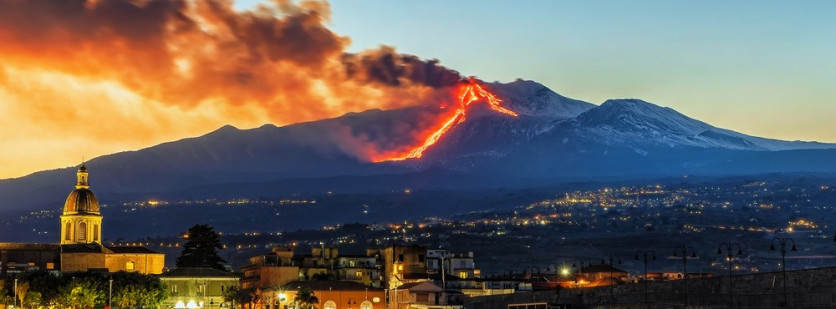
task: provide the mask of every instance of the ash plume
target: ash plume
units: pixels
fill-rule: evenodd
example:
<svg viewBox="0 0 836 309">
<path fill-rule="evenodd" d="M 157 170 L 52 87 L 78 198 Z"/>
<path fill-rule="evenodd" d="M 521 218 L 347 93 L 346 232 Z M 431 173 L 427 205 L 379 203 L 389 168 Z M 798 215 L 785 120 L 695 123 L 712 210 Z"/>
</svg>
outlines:
<svg viewBox="0 0 836 309">
<path fill-rule="evenodd" d="M 350 112 L 377 108 L 388 109 L 437 102 L 448 95 L 452 86 L 462 79 L 457 72 L 441 66 L 438 62 L 398 53 L 391 46 L 355 53 L 345 52 L 351 38 L 334 33 L 327 26 L 331 8 L 327 2 L 314 0 L 276 0 L 247 11 L 235 10 L 232 1 L 220 0 L 59 0 L 0 0 L 0 110 L 6 109 L 0 137 L 22 153 L 6 161 L 14 164 L 29 161 L 25 149 L 37 142 L 55 147 L 46 151 L 76 157 L 89 156 L 151 145 L 164 141 L 207 132 L 224 124 L 253 128 L 266 122 L 282 125 L 337 116 Z M 62 146 L 59 141 L 70 137 L 103 147 L 83 153 L 71 146 Z M 98 120 L 97 127 L 77 125 L 91 120 L 91 112 L 108 116 Z M 22 128 L 26 135 L 16 134 Z M 37 119 L 50 119 L 48 124 Z"/>
</svg>

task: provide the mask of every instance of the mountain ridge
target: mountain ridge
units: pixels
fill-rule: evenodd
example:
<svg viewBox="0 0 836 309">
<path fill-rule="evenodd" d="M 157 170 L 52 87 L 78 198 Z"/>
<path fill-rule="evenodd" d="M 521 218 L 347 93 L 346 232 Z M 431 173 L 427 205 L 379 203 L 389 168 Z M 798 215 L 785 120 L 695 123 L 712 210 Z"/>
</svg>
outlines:
<svg viewBox="0 0 836 309">
<path fill-rule="evenodd" d="M 151 147 L 101 156 L 88 161 L 93 191 L 114 196 L 134 196 L 143 192 L 175 192 L 227 183 L 266 183 L 294 179 L 329 179 L 335 177 L 364 177 L 388 175 L 420 177 L 446 171 L 474 180 L 473 186 L 506 182 L 510 186 L 527 183 L 525 179 L 574 179 L 637 175 L 668 176 L 686 174 L 758 173 L 779 172 L 835 172 L 836 144 L 776 140 L 752 136 L 712 126 L 671 109 L 638 99 L 610 99 L 598 105 L 561 96 L 537 82 L 518 80 L 507 84 L 492 83 L 487 86 L 502 99 L 504 106 L 519 113 L 517 118 L 494 113 L 479 104 L 472 107 L 466 121 L 447 134 L 420 159 L 400 162 L 371 163 L 368 157 L 369 151 L 414 145 L 423 141 L 414 132 L 431 128 L 433 119 L 444 111 L 432 106 L 416 106 L 390 110 L 371 110 L 347 113 L 339 117 L 282 126 L 267 124 L 251 129 L 239 129 L 228 124 L 203 135 L 159 144 Z M 40 207 L 58 207 L 72 187 L 74 167 L 37 172 L 20 178 L 0 180 L 0 199 L 7 201 L 3 210 L 34 209 Z"/>
</svg>

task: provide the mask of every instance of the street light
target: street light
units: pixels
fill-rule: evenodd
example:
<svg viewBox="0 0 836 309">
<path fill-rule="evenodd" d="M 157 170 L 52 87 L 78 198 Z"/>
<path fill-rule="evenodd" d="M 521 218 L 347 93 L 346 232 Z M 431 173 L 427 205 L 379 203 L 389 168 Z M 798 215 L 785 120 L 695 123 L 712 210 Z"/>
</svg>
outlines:
<svg viewBox="0 0 836 309">
<path fill-rule="evenodd" d="M 617 263 L 621 266 L 622 262 L 621 258 L 616 256 L 612 254 L 610 254 L 606 257 L 602 258 L 601 263 L 603 265 L 607 265 L 611 266 L 610 272 L 610 276 L 611 282 L 612 283 L 614 284 L 612 268 L 614 268 L 614 263 L 617 258 Z"/>
<path fill-rule="evenodd" d="M 785 258 L 787 253 L 786 245 L 788 241 L 792 243 L 791 251 L 797 251 L 797 248 L 793 239 L 791 238 L 786 238 L 776 237 L 771 241 L 770 251 L 776 251 L 775 242 L 778 241 L 780 245 L 780 253 L 782 257 L 782 264 L 783 286 L 784 301 L 781 306 L 787 306 L 788 302 L 787 299 L 786 266 L 786 262 Z"/>
<path fill-rule="evenodd" d="M 610 283 L 611 285 L 615 285 L 615 280 L 614 282 L 613 275 L 614 263 L 617 258 L 617 263 L 621 266 L 622 262 L 621 258 L 616 256 L 612 254 L 609 254 L 609 255 L 603 258 L 602 257 L 601 264 L 603 265 L 607 265 L 607 260 L 610 267 Z M 615 290 L 614 288 L 610 288 L 610 295 L 613 299 L 614 301 Z"/>
<path fill-rule="evenodd" d="M 733 287 L 732 268 L 733 252 L 734 248 L 738 248 L 737 254 L 738 256 L 743 255 L 742 246 L 738 243 L 724 242 L 719 245 L 717 252 L 718 255 L 723 254 L 724 247 L 726 251 L 726 258 L 728 262 L 729 268 L 729 292 L 730 306 L 734 308 L 733 293 Z"/>
<path fill-rule="evenodd" d="M 649 259 L 656 260 L 656 256 L 654 251 L 650 250 L 636 250 L 635 260 L 642 260 L 644 265 L 644 274 L 645 296 L 645 303 L 649 302 L 648 301 L 648 274 L 647 267 Z M 640 254 L 642 257 L 641 259 L 639 258 Z"/>
<path fill-rule="evenodd" d="M 673 258 L 678 258 L 680 254 L 682 259 L 683 265 L 683 278 L 685 286 L 685 300 L 686 308 L 689 304 L 689 301 L 687 273 L 687 259 L 691 258 L 695 259 L 698 258 L 695 251 L 692 247 L 688 246 L 677 246 L 674 251 L 672 255 Z M 689 251 L 691 254 L 689 257 Z"/>
<path fill-rule="evenodd" d="M 582 269 L 583 267 L 586 262 L 587 266 L 591 266 L 592 262 L 588 260 L 584 259 L 578 259 L 576 264 L 574 261 L 571 267 L 574 268 L 578 267 L 578 275 L 576 279 L 576 287 L 580 287 L 581 284 L 580 281 L 582 278 Z"/>
</svg>

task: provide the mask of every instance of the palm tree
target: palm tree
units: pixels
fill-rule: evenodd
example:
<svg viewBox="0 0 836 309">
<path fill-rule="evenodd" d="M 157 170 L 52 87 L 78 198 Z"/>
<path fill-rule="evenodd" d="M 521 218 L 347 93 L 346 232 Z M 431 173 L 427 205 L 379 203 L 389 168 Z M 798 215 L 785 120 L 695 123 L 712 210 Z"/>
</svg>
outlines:
<svg viewBox="0 0 836 309">
<path fill-rule="evenodd" d="M 294 300 L 296 302 L 300 304 L 300 308 L 305 309 L 314 308 L 313 304 L 314 305 L 319 303 L 318 298 L 314 294 L 310 287 L 302 287 L 298 292 Z"/>
</svg>

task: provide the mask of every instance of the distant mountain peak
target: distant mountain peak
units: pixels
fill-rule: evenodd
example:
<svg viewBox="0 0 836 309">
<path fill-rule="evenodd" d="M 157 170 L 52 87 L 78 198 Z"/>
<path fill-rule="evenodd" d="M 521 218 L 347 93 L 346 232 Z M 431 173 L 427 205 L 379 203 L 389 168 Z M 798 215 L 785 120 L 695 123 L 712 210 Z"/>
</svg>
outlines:
<svg viewBox="0 0 836 309">
<path fill-rule="evenodd" d="M 573 118 L 582 113 L 596 106 L 590 103 L 565 97 L 553 91 L 547 87 L 534 81 L 518 79 L 510 83 L 505 84 L 497 83 L 490 84 L 491 89 L 501 98 L 505 101 L 505 105 L 521 115 L 535 117 L 539 117 L 563 119 Z"/>
</svg>

